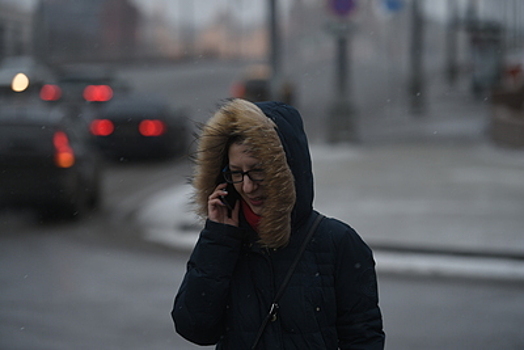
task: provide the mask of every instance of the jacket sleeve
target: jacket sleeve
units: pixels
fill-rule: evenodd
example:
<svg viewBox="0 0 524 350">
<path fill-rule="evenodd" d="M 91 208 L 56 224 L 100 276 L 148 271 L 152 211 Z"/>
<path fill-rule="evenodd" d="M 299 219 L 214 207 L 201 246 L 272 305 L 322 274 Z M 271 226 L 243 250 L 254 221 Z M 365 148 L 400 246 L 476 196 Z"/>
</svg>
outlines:
<svg viewBox="0 0 524 350">
<path fill-rule="evenodd" d="M 382 317 L 378 302 L 378 291 L 375 264 L 371 250 L 354 230 L 345 224 L 346 229 L 344 234 L 337 243 L 336 280 L 337 315 L 337 328 L 339 339 L 339 349 L 344 350 L 384 350 L 385 336 L 383 330 Z"/>
<path fill-rule="evenodd" d="M 186 273 L 176 296 L 173 309 L 171 313 L 177 332 L 186 339 L 200 345 L 211 345 L 217 343 L 224 331 L 224 324 L 223 320 L 229 293 L 230 282 L 240 251 L 243 230 L 233 226 L 221 224 L 207 220 L 189 260 Z"/>
</svg>

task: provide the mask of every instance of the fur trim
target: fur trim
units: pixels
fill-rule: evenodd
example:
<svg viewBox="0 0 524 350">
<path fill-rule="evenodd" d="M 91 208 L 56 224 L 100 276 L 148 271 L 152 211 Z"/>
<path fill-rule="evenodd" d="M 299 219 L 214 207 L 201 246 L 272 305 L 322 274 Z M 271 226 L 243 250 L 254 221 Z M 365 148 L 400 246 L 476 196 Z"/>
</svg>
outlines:
<svg viewBox="0 0 524 350">
<path fill-rule="evenodd" d="M 197 213 L 204 218 L 207 217 L 207 201 L 215 188 L 227 155 L 226 147 L 230 137 L 239 135 L 243 136 L 254 157 L 260 160 L 261 165 L 268 175 L 264 183 L 265 191 L 267 198 L 261 213 L 262 217 L 258 228 L 261 246 L 275 248 L 285 246 L 289 240 L 291 229 L 291 215 L 296 199 L 294 179 L 287 162 L 286 155 L 276 129 L 276 124 L 269 118 L 253 103 L 240 99 L 233 99 L 220 108 L 209 120 L 204 126 L 200 137 L 192 183 L 195 190 L 195 200 L 197 207 Z"/>
</svg>

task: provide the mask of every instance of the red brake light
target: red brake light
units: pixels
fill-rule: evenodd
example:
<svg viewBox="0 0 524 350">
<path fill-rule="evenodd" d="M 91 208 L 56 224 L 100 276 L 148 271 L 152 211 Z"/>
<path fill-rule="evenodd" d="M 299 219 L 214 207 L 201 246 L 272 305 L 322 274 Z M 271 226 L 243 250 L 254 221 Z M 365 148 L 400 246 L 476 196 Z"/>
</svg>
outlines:
<svg viewBox="0 0 524 350">
<path fill-rule="evenodd" d="M 113 91 L 111 87 L 107 85 L 89 85 L 84 89 L 83 96 L 86 101 L 93 102 L 106 102 L 112 99 L 113 95 Z"/>
<path fill-rule="evenodd" d="M 140 134 L 144 136 L 149 137 L 159 136 L 165 133 L 167 128 L 165 123 L 163 121 L 159 120 L 149 120 L 145 119 L 147 120 L 142 120 L 139 125 L 139 130 Z"/>
<path fill-rule="evenodd" d="M 113 122 L 107 119 L 96 119 L 91 122 L 90 127 L 90 131 L 93 135 L 98 136 L 107 136 L 111 135 L 114 131 L 114 126 Z"/>
<path fill-rule="evenodd" d="M 53 138 L 53 142 L 55 149 L 55 164 L 59 167 L 64 168 L 68 168 L 73 166 L 75 162 L 74 150 L 70 147 L 69 140 L 66 134 L 61 131 L 56 131 Z"/>
<path fill-rule="evenodd" d="M 241 98 L 242 98 L 245 96 L 246 90 L 245 85 L 241 83 L 236 83 L 232 85 L 231 89 L 231 93 L 232 97 Z"/>
<path fill-rule="evenodd" d="M 61 97 L 61 90 L 59 86 L 57 85 L 49 84 L 45 84 L 47 85 L 43 85 L 40 91 L 40 98 L 45 101 L 56 101 L 60 99 Z"/>
</svg>

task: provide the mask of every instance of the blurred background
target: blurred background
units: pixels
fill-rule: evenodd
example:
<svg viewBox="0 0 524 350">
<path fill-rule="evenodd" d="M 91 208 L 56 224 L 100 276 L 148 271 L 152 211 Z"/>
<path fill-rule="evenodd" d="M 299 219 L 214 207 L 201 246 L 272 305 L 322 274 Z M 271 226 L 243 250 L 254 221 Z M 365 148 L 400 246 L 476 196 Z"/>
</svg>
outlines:
<svg viewBox="0 0 524 350">
<path fill-rule="evenodd" d="M 200 224 L 189 214 L 187 179 L 191 174 L 191 157 L 198 128 L 225 98 L 241 97 L 254 101 L 281 100 L 300 110 L 311 143 L 316 185 L 315 207 L 326 214 L 338 217 L 354 226 L 376 253 L 388 349 L 523 349 L 524 218 L 524 2 L 517 0 L 0 0 L 0 349 L 196 349 L 173 332 L 169 312 Z"/>
</svg>

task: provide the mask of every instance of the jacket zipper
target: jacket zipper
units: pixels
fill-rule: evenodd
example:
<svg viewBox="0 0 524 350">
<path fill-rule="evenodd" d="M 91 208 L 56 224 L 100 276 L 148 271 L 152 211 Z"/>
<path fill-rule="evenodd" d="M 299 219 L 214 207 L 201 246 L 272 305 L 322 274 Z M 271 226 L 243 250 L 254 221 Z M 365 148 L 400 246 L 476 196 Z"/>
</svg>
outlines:
<svg viewBox="0 0 524 350">
<path fill-rule="evenodd" d="M 274 299 L 276 293 L 277 287 L 276 289 L 275 274 L 273 261 L 271 255 L 271 249 L 267 248 L 263 250 L 264 259 L 265 258 L 269 265 L 270 281 L 271 285 L 270 302 Z M 282 334 L 280 330 L 280 327 L 276 327 L 274 331 L 279 342 L 277 349 L 281 349 L 283 342 Z M 276 308 L 276 312 L 273 317 L 270 321 L 270 323 L 275 323 L 278 319 L 278 306 L 270 305 L 270 309 L 264 312 L 268 312 L 272 309 Z"/>
</svg>

